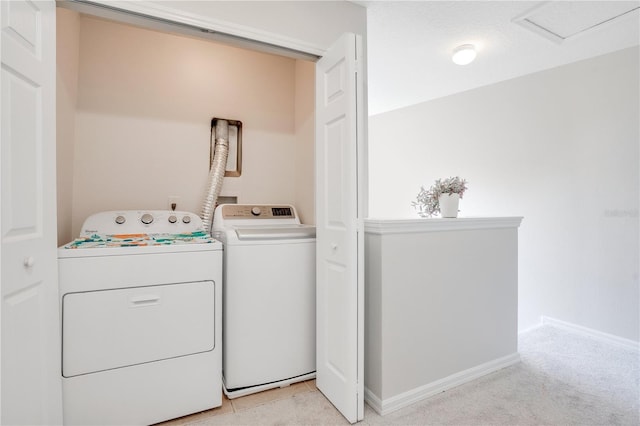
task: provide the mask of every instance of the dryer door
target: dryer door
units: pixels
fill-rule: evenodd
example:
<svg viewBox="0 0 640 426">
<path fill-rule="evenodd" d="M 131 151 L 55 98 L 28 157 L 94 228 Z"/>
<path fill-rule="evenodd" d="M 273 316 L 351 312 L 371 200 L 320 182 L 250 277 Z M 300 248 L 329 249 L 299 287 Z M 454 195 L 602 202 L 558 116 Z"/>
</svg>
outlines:
<svg viewBox="0 0 640 426">
<path fill-rule="evenodd" d="M 68 293 L 63 296 L 63 377 L 69 377 L 214 350 L 215 331 L 215 294 L 213 281 L 201 281 L 189 283 L 138 287 L 111 290 Z"/>
</svg>

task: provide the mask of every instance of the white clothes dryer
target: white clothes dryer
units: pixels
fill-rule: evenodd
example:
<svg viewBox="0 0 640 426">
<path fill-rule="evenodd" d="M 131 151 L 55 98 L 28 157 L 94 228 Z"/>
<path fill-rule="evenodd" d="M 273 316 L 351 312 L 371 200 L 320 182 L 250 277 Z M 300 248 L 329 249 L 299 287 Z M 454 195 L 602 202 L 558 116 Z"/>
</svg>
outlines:
<svg viewBox="0 0 640 426">
<path fill-rule="evenodd" d="M 220 406 L 222 401 L 221 360 L 222 244 L 209 236 L 198 216 L 187 212 L 157 211 L 115 211 L 95 214 L 85 221 L 79 238 L 58 249 L 60 299 L 62 335 L 63 422 L 70 425 L 151 424 Z"/>
<path fill-rule="evenodd" d="M 215 209 L 212 234 L 224 243 L 223 339 L 223 388 L 229 399 L 313 378 L 316 370 L 315 359 L 315 226 L 301 224 L 294 207 L 289 205 L 250 205 L 222 204 Z"/>
</svg>

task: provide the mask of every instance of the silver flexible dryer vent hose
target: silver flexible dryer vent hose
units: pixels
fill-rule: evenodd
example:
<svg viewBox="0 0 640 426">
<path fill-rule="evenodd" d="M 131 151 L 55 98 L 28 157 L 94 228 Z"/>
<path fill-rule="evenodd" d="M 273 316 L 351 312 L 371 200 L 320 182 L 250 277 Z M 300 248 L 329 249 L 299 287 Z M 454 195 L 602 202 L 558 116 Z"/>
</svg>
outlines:
<svg viewBox="0 0 640 426">
<path fill-rule="evenodd" d="M 205 230 L 210 231 L 217 199 L 220 193 L 222 187 L 227 161 L 229 148 L 228 135 L 228 121 L 217 119 L 214 138 L 215 142 L 209 175 L 207 188 L 201 214 Z"/>
</svg>

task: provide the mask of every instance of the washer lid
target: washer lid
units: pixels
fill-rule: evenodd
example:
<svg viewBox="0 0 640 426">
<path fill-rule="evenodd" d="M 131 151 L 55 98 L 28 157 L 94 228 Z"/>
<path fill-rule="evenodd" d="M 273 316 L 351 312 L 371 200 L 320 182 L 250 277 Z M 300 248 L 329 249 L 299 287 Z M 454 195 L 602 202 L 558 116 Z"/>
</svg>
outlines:
<svg viewBox="0 0 640 426">
<path fill-rule="evenodd" d="M 314 225 L 291 224 L 289 225 L 252 226 L 238 226 L 234 227 L 235 232 L 239 240 L 266 240 L 289 239 L 293 239 L 316 238 L 316 229 Z"/>
</svg>

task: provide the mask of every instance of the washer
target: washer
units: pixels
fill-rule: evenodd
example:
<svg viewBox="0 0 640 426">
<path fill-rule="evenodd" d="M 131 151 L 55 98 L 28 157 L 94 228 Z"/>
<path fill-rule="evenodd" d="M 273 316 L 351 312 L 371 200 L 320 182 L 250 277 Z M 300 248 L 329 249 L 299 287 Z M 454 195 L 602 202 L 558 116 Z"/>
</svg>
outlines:
<svg viewBox="0 0 640 426">
<path fill-rule="evenodd" d="M 220 406 L 222 393 L 221 378 L 222 244 L 205 233 L 201 219 L 193 213 L 165 211 L 114 211 L 95 214 L 85 221 L 79 238 L 58 249 L 62 339 L 62 370 L 64 423 L 82 425 L 101 424 L 151 424 Z"/>
<path fill-rule="evenodd" d="M 290 205 L 248 205 L 224 204 L 216 207 L 213 223 L 213 235 L 224 242 L 223 351 L 223 388 L 229 399 L 268 389 L 283 386 L 315 377 L 315 226 L 301 224 L 294 207 Z"/>
</svg>

